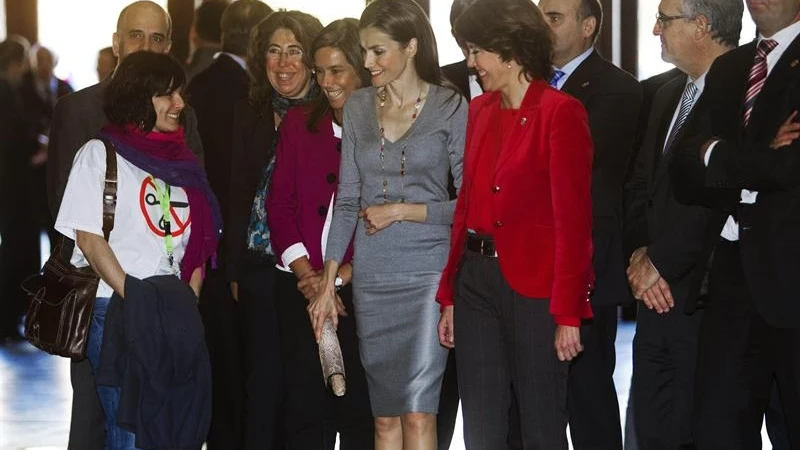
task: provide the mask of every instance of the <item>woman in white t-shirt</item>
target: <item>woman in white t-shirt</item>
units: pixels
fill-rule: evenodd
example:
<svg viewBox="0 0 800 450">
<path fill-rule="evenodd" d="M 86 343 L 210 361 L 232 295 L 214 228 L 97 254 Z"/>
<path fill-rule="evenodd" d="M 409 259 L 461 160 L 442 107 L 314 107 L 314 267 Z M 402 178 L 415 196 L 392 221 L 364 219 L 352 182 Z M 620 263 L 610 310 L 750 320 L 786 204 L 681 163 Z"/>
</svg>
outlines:
<svg viewBox="0 0 800 450">
<path fill-rule="evenodd" d="M 181 65 L 171 56 L 139 51 L 129 56 L 120 64 L 105 92 L 105 112 L 110 122 L 99 133 L 101 138 L 111 142 L 116 150 L 117 170 L 117 199 L 113 229 L 107 243 L 102 232 L 103 189 L 106 170 L 106 153 L 104 143 L 99 139 L 91 139 L 76 154 L 56 222 L 56 230 L 77 242 L 71 261 L 76 266 L 91 265 L 101 278 L 88 343 L 87 354 L 94 372 L 98 370 L 106 308 L 113 293 L 125 299 L 125 277 L 130 276 L 141 279 L 157 275 L 173 274 L 188 283 L 197 296 L 201 288 L 205 263 L 214 255 L 221 226 L 219 207 L 210 188 L 203 169 L 185 143 L 181 114 L 185 104 L 181 95 L 187 79 Z M 134 449 L 135 435 L 117 425 L 115 417 L 120 395 L 120 388 L 98 385 L 97 390 L 106 416 L 107 450 Z"/>
</svg>

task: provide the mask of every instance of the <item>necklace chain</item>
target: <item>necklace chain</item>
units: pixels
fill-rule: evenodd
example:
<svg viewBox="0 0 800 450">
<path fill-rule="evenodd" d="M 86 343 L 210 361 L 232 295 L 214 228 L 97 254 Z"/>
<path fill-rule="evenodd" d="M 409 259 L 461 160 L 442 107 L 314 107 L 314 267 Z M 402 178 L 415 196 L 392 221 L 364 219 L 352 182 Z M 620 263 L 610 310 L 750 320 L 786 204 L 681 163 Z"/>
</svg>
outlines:
<svg viewBox="0 0 800 450">
<path fill-rule="evenodd" d="M 387 97 L 387 92 L 385 87 L 378 91 L 379 106 L 380 110 L 378 117 L 379 122 L 380 140 L 380 154 L 381 172 L 383 176 L 382 191 L 384 203 L 388 203 L 388 179 L 386 175 L 385 164 L 385 130 L 383 124 L 383 112 Z M 406 136 L 401 146 L 400 167 L 401 190 L 400 191 L 400 203 L 405 203 L 404 190 L 404 179 L 406 172 L 406 144 L 410 136 Z M 414 102 L 411 118 L 411 124 L 409 131 L 414 123 L 418 115 L 421 105 L 422 89 Z"/>
</svg>

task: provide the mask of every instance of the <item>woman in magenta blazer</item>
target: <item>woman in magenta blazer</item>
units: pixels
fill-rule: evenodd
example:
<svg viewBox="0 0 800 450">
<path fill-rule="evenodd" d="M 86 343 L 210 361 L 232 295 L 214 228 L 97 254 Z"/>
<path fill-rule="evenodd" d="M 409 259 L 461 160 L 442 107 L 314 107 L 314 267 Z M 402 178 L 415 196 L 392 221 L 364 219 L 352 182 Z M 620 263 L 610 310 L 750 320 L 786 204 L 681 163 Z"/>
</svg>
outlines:
<svg viewBox="0 0 800 450">
<path fill-rule="evenodd" d="M 341 146 L 342 119 L 344 103 L 353 91 L 369 84 L 359 45 L 358 22 L 354 19 L 342 19 L 329 24 L 315 40 L 311 49 L 315 64 L 314 73 L 324 96 L 309 105 L 290 109 L 283 121 L 267 203 L 270 237 L 279 262 L 292 272 L 276 272 L 276 299 L 284 360 L 285 402 L 282 417 L 287 447 L 295 449 L 333 449 L 338 431 L 342 449 L 372 449 L 374 431 L 365 377 L 359 355 L 354 316 L 339 318 L 338 333 L 346 369 L 347 391 L 343 397 L 336 397 L 325 387 L 315 338 L 306 309 L 307 303 L 315 295 L 323 266 L 325 248 L 338 181 Z M 353 311 L 350 283 L 352 246 L 347 253 L 337 281 L 338 293 L 347 311 Z"/>
<path fill-rule="evenodd" d="M 593 148 L 585 110 L 577 100 L 547 86 L 552 72 L 550 31 L 539 9 L 529 0 L 485 0 L 474 3 L 456 21 L 455 32 L 469 47 L 468 65 L 476 70 L 486 93 L 470 102 L 465 153 L 464 180 L 455 211 L 450 253 L 437 297 L 443 308 L 439 329 L 440 342 L 451 348 L 458 338 L 457 366 L 467 449 L 505 449 L 512 393 L 519 410 L 523 448 L 566 449 L 566 396 L 568 361 L 581 352 L 579 321 L 592 315 L 587 295 L 592 283 L 591 202 L 590 189 Z"/>
</svg>

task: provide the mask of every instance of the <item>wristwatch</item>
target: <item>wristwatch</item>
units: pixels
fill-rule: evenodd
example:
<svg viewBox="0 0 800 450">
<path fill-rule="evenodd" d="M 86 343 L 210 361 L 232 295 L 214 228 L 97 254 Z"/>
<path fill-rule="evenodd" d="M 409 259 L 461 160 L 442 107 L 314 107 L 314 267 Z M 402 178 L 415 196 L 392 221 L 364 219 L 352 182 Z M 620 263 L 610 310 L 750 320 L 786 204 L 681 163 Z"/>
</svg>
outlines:
<svg viewBox="0 0 800 450">
<path fill-rule="evenodd" d="M 337 275 L 334 282 L 335 289 L 338 291 L 339 290 L 343 287 L 344 283 L 343 279 L 339 276 Z"/>
</svg>

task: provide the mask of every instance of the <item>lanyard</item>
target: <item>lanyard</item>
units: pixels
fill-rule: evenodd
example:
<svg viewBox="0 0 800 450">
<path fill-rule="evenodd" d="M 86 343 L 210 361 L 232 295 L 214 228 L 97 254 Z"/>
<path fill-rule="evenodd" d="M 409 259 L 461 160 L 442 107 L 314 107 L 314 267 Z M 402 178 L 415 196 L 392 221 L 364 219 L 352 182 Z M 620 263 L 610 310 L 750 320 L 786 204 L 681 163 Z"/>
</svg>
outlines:
<svg viewBox="0 0 800 450">
<path fill-rule="evenodd" d="M 166 183 L 164 183 L 163 188 L 151 174 L 149 177 L 155 188 L 157 197 L 159 202 L 162 213 L 162 219 L 164 226 L 164 237 L 166 252 L 170 266 L 173 267 L 174 260 L 173 255 L 173 241 L 171 231 L 171 223 L 170 219 L 171 215 L 170 210 L 171 206 L 170 199 L 170 186 Z"/>
</svg>

